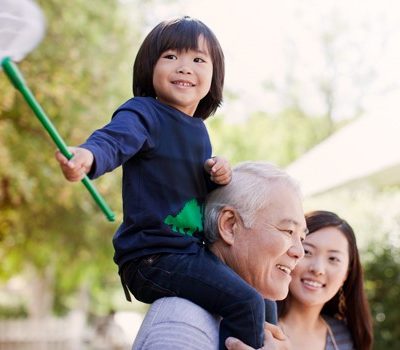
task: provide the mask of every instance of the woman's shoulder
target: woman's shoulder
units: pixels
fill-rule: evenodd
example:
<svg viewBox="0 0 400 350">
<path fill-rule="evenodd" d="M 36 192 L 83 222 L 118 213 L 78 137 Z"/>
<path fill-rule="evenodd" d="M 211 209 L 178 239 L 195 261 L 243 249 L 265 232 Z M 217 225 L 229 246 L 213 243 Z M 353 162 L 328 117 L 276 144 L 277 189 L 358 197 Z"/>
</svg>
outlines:
<svg viewBox="0 0 400 350">
<path fill-rule="evenodd" d="M 343 350 L 350 350 L 354 349 L 352 337 L 348 327 L 344 322 L 331 316 L 323 315 L 324 320 L 329 326 L 332 333 L 334 339 L 333 340 L 329 333 L 327 336 L 326 350 L 336 350 L 334 349 Z M 336 349 L 334 344 L 338 347 Z"/>
</svg>

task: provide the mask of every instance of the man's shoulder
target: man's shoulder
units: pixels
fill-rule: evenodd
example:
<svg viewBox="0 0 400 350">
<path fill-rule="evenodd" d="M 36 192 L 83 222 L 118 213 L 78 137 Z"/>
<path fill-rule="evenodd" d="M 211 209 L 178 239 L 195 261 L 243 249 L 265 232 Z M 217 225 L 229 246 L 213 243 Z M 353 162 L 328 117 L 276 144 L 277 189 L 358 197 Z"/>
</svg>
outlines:
<svg viewBox="0 0 400 350">
<path fill-rule="evenodd" d="M 171 297 L 167 298 L 163 298 L 156 301 L 152 304 L 148 312 L 149 313 L 158 315 L 154 320 L 154 322 L 160 322 L 179 321 L 194 325 L 219 325 L 219 319 L 196 304 L 186 299 L 175 297 Z"/>
<path fill-rule="evenodd" d="M 187 348 L 188 344 L 191 344 L 190 348 L 195 349 L 208 348 L 206 349 L 218 348 L 219 318 L 211 314 L 197 305 L 185 299 L 174 297 L 160 299 L 152 304 L 147 313 L 140 329 L 134 343 L 133 349 L 157 349 L 157 341 L 163 341 L 163 349 L 182 349 Z"/>
</svg>

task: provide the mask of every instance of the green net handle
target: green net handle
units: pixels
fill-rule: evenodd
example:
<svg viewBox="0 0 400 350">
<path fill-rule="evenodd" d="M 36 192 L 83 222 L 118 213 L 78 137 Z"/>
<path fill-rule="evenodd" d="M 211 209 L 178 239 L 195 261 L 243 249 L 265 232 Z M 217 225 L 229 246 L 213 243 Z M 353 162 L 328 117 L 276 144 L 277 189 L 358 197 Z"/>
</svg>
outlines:
<svg viewBox="0 0 400 350">
<path fill-rule="evenodd" d="M 50 136 L 62 154 L 69 160 L 74 156 L 68 149 L 66 144 L 33 95 L 25 83 L 24 79 L 18 68 L 8 56 L 2 60 L 1 65 L 7 76 L 14 86 L 22 95 L 28 104 Z M 109 207 L 103 198 L 98 192 L 88 177 L 85 175 L 82 182 L 105 215 L 109 221 L 115 221 L 115 215 Z"/>
</svg>

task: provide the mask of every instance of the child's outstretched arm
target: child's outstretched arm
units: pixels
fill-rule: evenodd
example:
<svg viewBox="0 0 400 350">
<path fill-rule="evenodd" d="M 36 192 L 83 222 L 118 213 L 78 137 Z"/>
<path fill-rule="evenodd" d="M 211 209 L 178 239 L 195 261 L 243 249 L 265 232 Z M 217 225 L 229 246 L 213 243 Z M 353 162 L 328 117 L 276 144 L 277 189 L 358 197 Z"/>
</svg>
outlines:
<svg viewBox="0 0 400 350">
<path fill-rule="evenodd" d="M 70 181 L 74 182 L 82 180 L 85 175 L 89 172 L 92 166 L 94 158 L 92 152 L 84 148 L 76 147 L 69 147 L 68 150 L 74 155 L 69 161 L 58 149 L 55 156 L 60 165 L 62 171 L 66 179 Z"/>
<path fill-rule="evenodd" d="M 221 157 L 213 157 L 205 161 L 204 167 L 207 173 L 211 174 L 211 180 L 215 183 L 219 185 L 226 185 L 230 183 L 232 177 L 232 173 L 231 168 L 229 162 L 225 159 Z"/>
</svg>

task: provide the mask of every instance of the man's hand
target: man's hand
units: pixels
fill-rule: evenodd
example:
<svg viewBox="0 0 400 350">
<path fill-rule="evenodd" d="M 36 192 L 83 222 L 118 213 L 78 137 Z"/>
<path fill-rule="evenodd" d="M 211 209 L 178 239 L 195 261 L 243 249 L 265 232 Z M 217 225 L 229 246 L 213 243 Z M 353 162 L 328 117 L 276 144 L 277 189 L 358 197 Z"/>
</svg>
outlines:
<svg viewBox="0 0 400 350">
<path fill-rule="evenodd" d="M 232 173 L 231 168 L 229 162 L 225 159 L 221 157 L 214 157 L 207 160 L 204 165 L 205 170 L 211 175 L 211 180 L 215 183 L 221 185 L 225 185 L 231 182 L 232 177 Z"/>
<path fill-rule="evenodd" d="M 83 148 L 75 147 L 69 147 L 68 150 L 73 154 L 73 158 L 69 160 L 57 149 L 55 156 L 60 165 L 62 171 L 66 179 L 73 182 L 82 180 L 85 175 L 89 172 L 92 166 L 94 158 L 93 154 L 88 150 Z"/>
<path fill-rule="evenodd" d="M 264 328 L 265 332 L 264 341 L 264 346 L 260 350 L 289 350 L 292 348 L 289 339 L 285 335 L 280 327 L 278 326 L 267 323 L 266 322 Z M 245 344 L 241 341 L 232 337 L 226 338 L 225 344 L 228 350 L 255 350 L 255 349 Z"/>
</svg>

